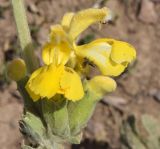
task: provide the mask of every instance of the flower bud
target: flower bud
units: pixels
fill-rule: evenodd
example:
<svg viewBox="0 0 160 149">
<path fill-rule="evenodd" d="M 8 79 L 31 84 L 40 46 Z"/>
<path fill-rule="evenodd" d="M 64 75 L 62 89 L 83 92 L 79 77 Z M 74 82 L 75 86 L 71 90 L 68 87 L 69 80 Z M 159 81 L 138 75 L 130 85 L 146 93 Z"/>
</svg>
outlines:
<svg viewBox="0 0 160 149">
<path fill-rule="evenodd" d="M 102 97 L 106 94 L 115 90 L 116 86 L 116 82 L 111 78 L 106 76 L 97 76 L 95 77 L 89 81 L 89 85 L 92 90 Z"/>
<path fill-rule="evenodd" d="M 26 73 L 26 67 L 25 63 L 22 59 L 18 58 L 13 60 L 8 64 L 7 69 L 7 74 L 9 78 L 15 81 L 18 81 L 25 77 Z"/>
</svg>

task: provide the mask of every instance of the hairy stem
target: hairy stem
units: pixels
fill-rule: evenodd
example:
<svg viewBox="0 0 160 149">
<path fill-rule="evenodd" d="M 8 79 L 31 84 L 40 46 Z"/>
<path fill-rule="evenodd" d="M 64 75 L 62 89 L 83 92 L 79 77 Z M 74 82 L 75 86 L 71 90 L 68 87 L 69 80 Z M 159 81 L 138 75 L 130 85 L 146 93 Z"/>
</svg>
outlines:
<svg viewBox="0 0 160 149">
<path fill-rule="evenodd" d="M 12 0 L 12 3 L 14 15 L 17 28 L 18 34 L 22 51 L 22 56 L 26 63 L 27 67 L 28 73 L 32 73 L 37 67 L 38 69 L 38 61 L 36 56 L 34 52 L 34 49 L 31 37 L 29 28 L 25 11 L 24 2 L 24 0 Z"/>
</svg>

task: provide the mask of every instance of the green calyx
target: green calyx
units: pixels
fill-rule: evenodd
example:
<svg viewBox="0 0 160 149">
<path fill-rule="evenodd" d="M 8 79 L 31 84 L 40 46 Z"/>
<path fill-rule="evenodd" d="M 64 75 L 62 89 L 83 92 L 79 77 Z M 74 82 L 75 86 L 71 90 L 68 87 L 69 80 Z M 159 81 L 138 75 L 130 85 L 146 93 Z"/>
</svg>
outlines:
<svg viewBox="0 0 160 149">
<path fill-rule="evenodd" d="M 25 111 L 22 120 L 20 121 L 20 125 L 21 131 L 29 142 L 38 148 L 40 146 L 46 146 L 51 145 L 52 147 L 54 143 L 62 144 L 65 142 L 69 142 L 73 144 L 79 144 L 81 140 L 82 136 L 82 132 L 83 128 L 85 128 L 95 108 L 96 104 L 102 97 L 99 96 L 90 86 L 89 82 L 87 80 L 84 84 L 85 90 L 85 96 L 80 101 L 74 102 L 66 100 L 63 96 L 59 95 L 55 96 L 54 98 L 49 100 L 47 99 L 43 99 L 37 102 L 33 102 L 27 94 L 27 93 L 24 88 L 22 88 L 23 84 L 27 81 L 27 79 L 21 80 L 23 81 L 18 82 L 18 85 L 21 90 L 22 95 L 24 98 L 25 107 Z"/>
</svg>

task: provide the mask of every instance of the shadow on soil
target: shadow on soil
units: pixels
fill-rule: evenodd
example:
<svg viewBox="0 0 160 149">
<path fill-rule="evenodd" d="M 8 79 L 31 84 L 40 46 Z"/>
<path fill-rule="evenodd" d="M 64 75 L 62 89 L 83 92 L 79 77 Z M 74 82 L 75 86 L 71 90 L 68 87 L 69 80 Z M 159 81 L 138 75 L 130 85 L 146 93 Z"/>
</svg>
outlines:
<svg viewBox="0 0 160 149">
<path fill-rule="evenodd" d="M 109 145 L 107 144 L 109 143 L 103 142 L 98 142 L 94 140 L 93 141 L 88 139 L 86 139 L 79 145 L 72 145 L 72 149 L 110 149 Z"/>
</svg>

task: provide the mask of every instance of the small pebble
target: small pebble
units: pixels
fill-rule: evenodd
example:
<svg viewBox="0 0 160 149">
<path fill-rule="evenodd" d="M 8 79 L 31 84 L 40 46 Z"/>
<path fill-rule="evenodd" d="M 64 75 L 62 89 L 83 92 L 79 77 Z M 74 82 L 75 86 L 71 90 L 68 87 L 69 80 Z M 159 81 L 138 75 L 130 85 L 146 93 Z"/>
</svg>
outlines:
<svg viewBox="0 0 160 149">
<path fill-rule="evenodd" d="M 156 12 L 154 7 L 154 3 L 152 1 L 148 0 L 142 0 L 140 13 L 138 17 L 140 21 L 145 22 L 143 23 L 148 23 L 153 24 L 157 23 L 158 19 L 158 16 Z"/>
</svg>

